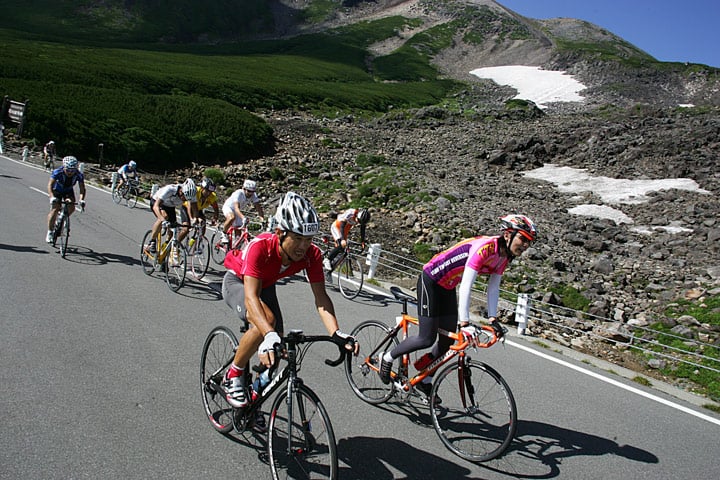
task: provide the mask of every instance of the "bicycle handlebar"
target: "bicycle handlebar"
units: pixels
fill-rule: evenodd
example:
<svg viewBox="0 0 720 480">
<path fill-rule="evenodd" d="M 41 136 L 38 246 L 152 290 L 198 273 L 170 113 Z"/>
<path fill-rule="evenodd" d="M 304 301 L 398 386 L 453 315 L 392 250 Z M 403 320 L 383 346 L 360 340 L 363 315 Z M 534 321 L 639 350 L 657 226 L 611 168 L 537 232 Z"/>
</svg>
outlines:
<svg viewBox="0 0 720 480">
<path fill-rule="evenodd" d="M 336 360 L 325 359 L 325 363 L 330 366 L 335 367 L 343 363 L 347 354 L 352 352 L 345 348 L 345 344 L 338 344 L 331 336 L 323 335 L 312 336 L 303 334 L 302 330 L 291 330 L 287 335 L 283 336 L 281 344 L 277 344 L 274 346 L 275 350 L 275 362 L 277 363 L 284 349 L 285 345 L 298 345 L 307 343 L 326 342 L 333 343 L 338 348 L 339 356 Z"/>
</svg>

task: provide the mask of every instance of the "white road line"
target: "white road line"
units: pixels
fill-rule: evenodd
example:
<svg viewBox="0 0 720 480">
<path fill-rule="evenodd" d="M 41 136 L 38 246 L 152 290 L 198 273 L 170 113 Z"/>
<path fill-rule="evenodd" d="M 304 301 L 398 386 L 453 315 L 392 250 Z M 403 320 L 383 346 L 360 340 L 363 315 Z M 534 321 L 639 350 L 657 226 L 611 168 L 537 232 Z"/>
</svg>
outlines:
<svg viewBox="0 0 720 480">
<path fill-rule="evenodd" d="M 624 384 L 613 379 L 570 363 L 534 349 L 514 342 L 506 339 L 506 344 L 510 345 L 545 359 L 590 376 L 615 386 L 626 390 L 670 407 L 697 417 L 701 419 L 720 426 L 720 420 L 667 400 L 631 386 Z"/>
</svg>

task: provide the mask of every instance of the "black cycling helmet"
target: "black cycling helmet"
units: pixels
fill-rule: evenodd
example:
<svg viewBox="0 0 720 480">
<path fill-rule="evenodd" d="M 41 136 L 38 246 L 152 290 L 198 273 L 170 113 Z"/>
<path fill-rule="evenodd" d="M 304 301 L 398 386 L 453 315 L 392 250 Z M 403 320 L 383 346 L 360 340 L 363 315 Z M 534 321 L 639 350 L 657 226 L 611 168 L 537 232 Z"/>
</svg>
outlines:
<svg viewBox="0 0 720 480">
<path fill-rule="evenodd" d="M 370 214 L 368 210 L 363 208 L 358 211 L 357 215 L 357 219 L 360 224 L 367 224 L 370 220 Z"/>
<path fill-rule="evenodd" d="M 215 183 L 208 177 L 204 177 L 201 181 L 200 185 L 202 188 L 211 192 L 214 192 L 216 189 Z"/>
</svg>

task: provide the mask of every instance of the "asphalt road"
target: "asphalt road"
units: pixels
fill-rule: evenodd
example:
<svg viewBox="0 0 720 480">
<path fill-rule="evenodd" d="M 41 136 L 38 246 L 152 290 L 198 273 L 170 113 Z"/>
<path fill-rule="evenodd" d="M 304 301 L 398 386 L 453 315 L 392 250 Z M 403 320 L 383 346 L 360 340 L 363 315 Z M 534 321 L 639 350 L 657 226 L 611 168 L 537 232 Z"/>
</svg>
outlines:
<svg viewBox="0 0 720 480">
<path fill-rule="evenodd" d="M 190 282 L 177 293 L 171 293 L 161 277 L 143 275 L 138 258 L 142 235 L 153 222 L 148 208 L 131 209 L 113 204 L 107 192 L 89 188 L 87 212 L 72 215 L 71 249 L 65 260 L 44 241 L 46 216 L 49 206 L 45 191 L 48 175 L 41 170 L 0 157 L 0 266 L 4 281 L 0 293 L 0 479 L 151 478 L 191 479 L 217 477 L 269 478 L 269 469 L 263 461 L 263 437 L 250 434 L 225 438 L 212 429 L 200 402 L 199 359 L 204 338 L 215 325 L 239 326 L 219 293 L 222 272 L 211 272 L 207 283 Z M 504 479 L 508 478 L 627 479 L 720 479 L 720 416 L 535 345 L 528 338 L 514 338 L 510 343 L 474 355 L 499 369 L 513 390 L 519 413 L 518 435 L 510 451 L 500 459 L 478 466 L 447 452 L 433 430 L 426 407 L 394 401 L 376 408 L 354 397 L 341 368 L 326 367 L 321 361 L 333 354 L 332 347 L 315 347 L 307 357 L 300 375 L 320 395 L 332 418 L 341 457 L 341 479 Z M 368 292 L 352 302 L 331 291 L 344 331 L 369 317 L 391 322 L 399 307 L 378 292 Z M 287 326 L 323 334 L 303 279 L 295 278 L 278 288 Z"/>
</svg>

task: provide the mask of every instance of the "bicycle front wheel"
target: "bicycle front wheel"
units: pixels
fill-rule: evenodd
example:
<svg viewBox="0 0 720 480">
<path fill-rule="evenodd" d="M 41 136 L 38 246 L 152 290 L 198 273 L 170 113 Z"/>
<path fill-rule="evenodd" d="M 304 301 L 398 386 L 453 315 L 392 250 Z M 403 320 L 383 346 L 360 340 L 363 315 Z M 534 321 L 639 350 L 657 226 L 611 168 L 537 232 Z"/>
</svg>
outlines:
<svg viewBox="0 0 720 480">
<path fill-rule="evenodd" d="M 268 454 L 273 479 L 338 479 L 338 463 L 336 442 L 329 416 L 316 394 L 302 383 L 292 388 L 291 398 L 287 399 L 288 389 L 281 391 L 274 400 L 271 411 L 268 432 Z"/>
<path fill-rule="evenodd" d="M 488 365 L 467 359 L 444 369 L 436 376 L 431 397 L 431 414 L 434 428 L 445 446 L 456 455 L 471 462 L 483 462 L 498 457 L 510 446 L 517 427 L 517 413 L 515 400 L 507 384 L 500 374 Z"/>
<path fill-rule="evenodd" d="M 201 390 L 204 410 L 213 427 L 218 431 L 225 434 L 231 431 L 233 427 L 233 409 L 227 402 L 221 386 L 226 371 L 232 362 L 238 343 L 237 338 L 229 328 L 221 326 L 213 329 L 206 339 L 202 350 L 200 370 Z"/>
<path fill-rule="evenodd" d="M 387 401 L 394 395 L 394 384 L 383 384 L 379 376 L 380 361 L 379 356 L 385 351 L 392 350 L 399 342 L 396 336 L 389 337 L 388 333 L 392 330 L 380 321 L 370 320 L 361 323 L 353 330 L 351 334 L 360 346 L 360 353 L 356 356 L 350 355 L 346 356 L 345 365 L 345 371 L 349 384 L 356 395 L 365 402 L 372 404 L 379 404 Z"/>
<path fill-rule="evenodd" d="M 169 251 L 165 259 L 165 266 L 166 282 L 168 286 L 173 292 L 177 292 L 184 284 L 187 270 L 187 256 L 184 248 L 182 248 L 174 238 L 169 248 Z"/>
<path fill-rule="evenodd" d="M 62 258 L 65 258 L 67 252 L 69 239 L 70 227 L 69 216 L 65 215 L 62 220 L 59 231 L 58 239 L 60 242 L 60 253 Z"/>
<path fill-rule="evenodd" d="M 358 258 L 348 256 L 339 264 L 336 270 L 338 278 L 338 286 L 343 296 L 348 299 L 353 299 L 358 296 L 362 289 L 364 277 L 362 266 Z"/>
<path fill-rule="evenodd" d="M 193 276 L 198 280 L 204 277 L 209 267 L 210 255 L 211 255 L 209 242 L 205 236 L 200 236 L 190 250 L 190 265 Z"/>
<path fill-rule="evenodd" d="M 146 275 L 150 275 L 154 272 L 155 268 L 155 259 L 146 253 L 145 247 L 150 243 L 150 241 L 152 238 L 152 233 L 149 229 L 144 236 L 140 248 L 140 258 L 141 264 L 143 271 Z"/>
<path fill-rule="evenodd" d="M 221 232 L 218 230 L 213 233 L 210 242 L 210 254 L 214 262 L 219 266 L 223 266 L 226 253 L 226 247 L 221 245 L 221 240 L 222 236 Z"/>
<path fill-rule="evenodd" d="M 119 204 L 121 201 L 123 197 L 122 196 L 122 192 L 117 188 L 116 188 L 112 190 L 112 198 L 114 203 Z"/>
<path fill-rule="evenodd" d="M 137 189 L 133 188 L 130 188 L 127 193 L 126 202 L 127 207 L 131 208 L 135 207 L 138 201 L 138 193 Z"/>
</svg>

